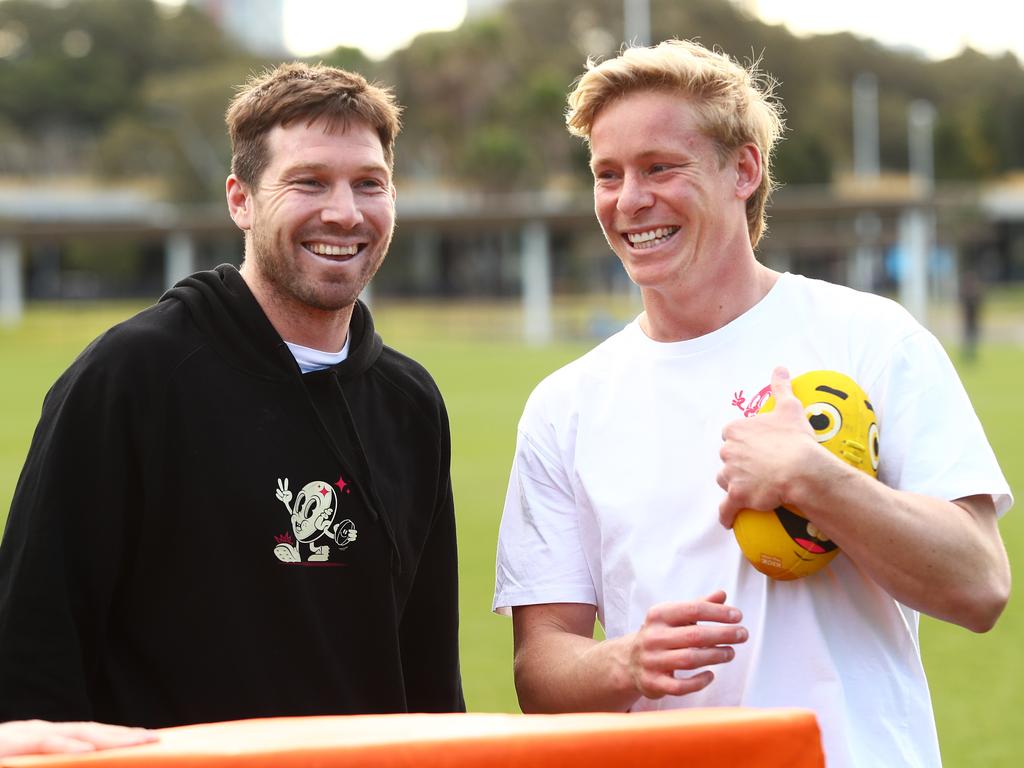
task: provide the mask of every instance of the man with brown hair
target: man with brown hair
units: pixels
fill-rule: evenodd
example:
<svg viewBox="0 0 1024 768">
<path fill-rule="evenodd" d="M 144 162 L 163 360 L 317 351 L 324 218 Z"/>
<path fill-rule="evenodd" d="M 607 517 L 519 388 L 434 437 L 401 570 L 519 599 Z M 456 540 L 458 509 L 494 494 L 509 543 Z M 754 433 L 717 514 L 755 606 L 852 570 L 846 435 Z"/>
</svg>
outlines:
<svg viewBox="0 0 1024 768">
<path fill-rule="evenodd" d="M 394 229 L 393 149 L 400 113 L 389 92 L 341 69 L 290 63 L 253 79 L 236 95 L 226 115 L 234 154 L 226 191 L 229 213 L 245 237 L 245 258 L 240 271 L 227 265 L 183 279 L 154 306 L 100 336 L 64 373 L 49 393 L 15 496 L 0 553 L 0 719 L 92 720 L 153 727 L 264 716 L 464 710 L 458 658 L 457 572 L 448 421 L 441 395 L 425 369 L 383 344 L 359 295 L 384 259 Z"/>
<path fill-rule="evenodd" d="M 799 706 L 816 711 L 830 767 L 938 766 L 938 743 L 916 635 L 920 612 L 982 632 L 993 626 L 1009 598 L 1010 574 L 996 519 L 1012 505 L 1011 493 L 955 372 L 937 340 L 893 301 L 772 269 L 755 258 L 771 181 L 771 153 L 781 133 L 780 109 L 765 78 L 721 53 L 688 41 L 669 41 L 588 66 L 569 98 L 568 125 L 589 143 L 596 215 L 612 250 L 641 291 L 644 311 L 626 328 L 538 385 L 523 412 L 500 533 L 494 609 L 513 615 L 516 685 L 523 711 L 626 710 L 714 706 Z M 878 417 L 881 442 L 859 448 L 879 461 L 877 480 L 822 449 L 788 375 L 823 369 L 844 372 L 866 391 Z M 844 551 L 828 568 L 798 581 L 771 581 L 746 561 L 730 530 L 738 511 L 747 508 L 786 514 L 794 507 L 806 514 L 792 541 L 835 543 Z M 755 416 L 767 394 L 774 395 L 775 410 Z M 606 640 L 593 638 L 595 617 L 602 622 Z"/>
</svg>

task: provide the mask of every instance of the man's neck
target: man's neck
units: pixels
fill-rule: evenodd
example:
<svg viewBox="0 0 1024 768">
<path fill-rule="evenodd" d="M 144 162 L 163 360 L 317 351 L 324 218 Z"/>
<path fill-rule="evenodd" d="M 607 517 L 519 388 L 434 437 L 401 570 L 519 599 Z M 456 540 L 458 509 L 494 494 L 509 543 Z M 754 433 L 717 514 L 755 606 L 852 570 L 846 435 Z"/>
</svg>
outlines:
<svg viewBox="0 0 1024 768">
<path fill-rule="evenodd" d="M 283 340 L 319 351 L 335 353 L 341 350 L 347 337 L 354 306 L 350 305 L 337 310 L 320 310 L 278 293 L 253 275 L 243 262 L 240 273 L 266 316 Z"/>
<path fill-rule="evenodd" d="M 670 342 L 694 339 L 720 329 L 749 310 L 765 297 L 778 279 L 779 274 L 751 258 L 736 264 L 722 266 L 712 279 L 684 283 L 669 290 L 641 289 L 644 311 L 640 319 L 641 328 L 648 337 L 655 341 Z"/>
</svg>

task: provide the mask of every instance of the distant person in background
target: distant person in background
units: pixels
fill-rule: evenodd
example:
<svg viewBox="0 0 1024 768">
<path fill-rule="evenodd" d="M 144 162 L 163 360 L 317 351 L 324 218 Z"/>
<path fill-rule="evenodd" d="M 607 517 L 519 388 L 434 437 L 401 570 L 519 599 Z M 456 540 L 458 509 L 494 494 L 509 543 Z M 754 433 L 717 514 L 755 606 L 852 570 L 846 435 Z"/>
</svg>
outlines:
<svg viewBox="0 0 1024 768">
<path fill-rule="evenodd" d="M 976 268 L 970 267 L 961 273 L 959 283 L 959 295 L 963 334 L 963 344 L 962 357 L 967 362 L 973 362 L 977 356 L 977 347 L 980 335 L 980 316 L 984 290 L 980 276 Z"/>
<path fill-rule="evenodd" d="M 153 742 L 158 738 L 155 734 L 143 729 L 88 722 L 50 722 L 37 720 L 0 722 L 0 757 L 40 754 L 77 753 L 93 752 L 97 750 L 131 746 Z"/>
<path fill-rule="evenodd" d="M 817 713 L 830 768 L 939 765 L 939 749 L 917 637 L 919 611 L 982 632 L 993 626 L 1007 602 L 1011 577 L 996 518 L 1011 506 L 1010 491 L 951 363 L 936 339 L 893 301 L 793 274 L 780 274 L 759 263 L 753 252 L 763 232 L 772 153 L 781 132 L 780 108 L 757 72 L 692 42 L 669 41 L 588 66 L 569 98 L 568 127 L 589 142 L 597 218 L 610 245 L 641 292 L 644 310 L 632 324 L 537 386 L 522 417 L 499 537 L 494 609 L 513 616 L 516 686 L 523 711 L 639 710 L 705 706 L 806 707 Z M 879 465 L 879 481 L 822 448 L 789 376 L 820 369 L 843 372 L 866 390 L 881 425 L 881 440 L 856 449 Z M 844 553 L 821 571 L 798 581 L 771 581 L 747 562 L 729 529 L 739 510 L 748 508 L 788 513 L 807 547 L 837 544 Z M 775 410 L 755 416 L 769 392 Z M 595 617 L 603 624 L 606 640 L 593 639 Z"/>
<path fill-rule="evenodd" d="M 234 158 L 225 189 L 229 213 L 245 237 L 242 269 L 225 266 L 184 279 L 152 307 L 107 332 L 86 349 L 50 390 L 17 488 L 0 550 L 0 718 L 83 719 L 152 727 L 256 717 L 465 710 L 459 670 L 456 536 L 450 473 L 450 436 L 446 409 L 434 381 L 420 365 L 383 344 L 366 306 L 357 299 L 387 254 L 395 221 L 393 151 L 400 111 L 389 92 L 352 73 L 330 67 L 287 64 L 251 79 L 226 111 Z"/>
</svg>

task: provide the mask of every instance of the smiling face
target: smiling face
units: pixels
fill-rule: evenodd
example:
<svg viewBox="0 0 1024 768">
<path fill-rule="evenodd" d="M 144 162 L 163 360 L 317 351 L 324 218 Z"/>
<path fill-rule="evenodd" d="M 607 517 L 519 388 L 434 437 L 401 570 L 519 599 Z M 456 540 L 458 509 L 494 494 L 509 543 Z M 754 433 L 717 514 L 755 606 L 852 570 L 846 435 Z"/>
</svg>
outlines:
<svg viewBox="0 0 1024 768">
<path fill-rule="evenodd" d="M 702 131 L 696 110 L 685 98 L 671 92 L 641 91 L 622 96 L 601 109 L 594 120 L 590 138 L 596 214 L 607 239 L 633 281 L 643 289 L 668 289 L 687 280 L 713 281 L 723 258 L 739 249 L 748 254 L 751 250 L 744 203 L 760 182 L 760 164 L 756 149 L 748 145 L 723 156 L 718 144 Z"/>
<path fill-rule="evenodd" d="M 336 507 L 336 497 L 331 486 L 323 482 L 312 482 L 303 487 L 297 495 L 291 517 L 293 528 L 297 541 L 307 543 L 322 536 L 334 518 Z"/>
<path fill-rule="evenodd" d="M 266 136 L 270 161 L 252 190 L 232 175 L 228 181 L 228 200 L 234 222 L 246 232 L 246 262 L 242 272 L 256 296 L 282 313 L 296 315 L 349 309 L 383 261 L 391 240 L 395 218 L 395 192 L 379 136 L 368 124 L 358 121 L 329 128 L 322 120 L 309 125 L 299 120 L 287 127 L 277 126 Z"/>
<path fill-rule="evenodd" d="M 849 464 L 876 478 L 879 462 L 879 431 L 873 407 L 861 387 L 850 378 L 835 371 L 811 371 L 795 378 L 792 385 L 794 393 L 805 405 L 805 413 L 818 443 Z M 774 407 L 774 401 L 769 401 L 763 410 L 768 411 Z"/>
<path fill-rule="evenodd" d="M 820 370 L 799 375 L 792 380 L 793 394 L 804 404 L 804 411 L 818 443 L 844 461 L 876 478 L 879 462 L 879 430 L 873 407 L 861 387 L 849 377 L 834 371 Z M 823 568 L 839 553 L 838 546 L 794 507 L 779 506 L 774 510 L 742 510 L 736 518 L 734 532 L 744 554 L 754 567 L 773 578 L 787 580 L 803 577 Z M 760 409 L 761 414 L 772 411 L 775 405 L 774 398 L 769 398 Z"/>
</svg>

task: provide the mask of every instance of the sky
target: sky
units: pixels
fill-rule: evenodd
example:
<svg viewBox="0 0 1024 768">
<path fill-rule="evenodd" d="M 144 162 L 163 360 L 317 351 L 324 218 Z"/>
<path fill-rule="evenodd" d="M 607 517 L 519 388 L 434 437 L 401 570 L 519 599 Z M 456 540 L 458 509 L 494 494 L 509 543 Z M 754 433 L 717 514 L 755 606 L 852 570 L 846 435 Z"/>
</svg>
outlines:
<svg viewBox="0 0 1024 768">
<path fill-rule="evenodd" d="M 892 46 L 909 46 L 934 59 L 957 55 L 966 43 L 993 55 L 1011 49 L 1024 62 L 1024 5 L 1016 0 L 975 0 L 947 3 L 934 0 L 857 0 L 856 4 L 831 0 L 737 0 L 739 4 L 757 13 L 765 22 L 786 24 L 795 34 L 806 34 L 847 30 Z M 320 0 L 285 0 L 285 40 L 291 50 L 298 55 L 310 55 L 343 44 L 362 48 L 371 57 L 380 58 L 405 45 L 420 31 L 452 29 L 460 24 L 466 14 L 467 0 L 368 0 L 324 2 Z"/>
<path fill-rule="evenodd" d="M 857 0 L 853 3 L 836 0 L 732 0 L 759 15 L 765 22 L 786 24 L 795 34 L 807 34 L 848 30 L 860 36 L 873 38 L 887 45 L 913 48 L 935 60 L 955 55 L 968 43 L 985 53 L 998 54 L 1010 49 L 1024 62 L 1024 3 L 1014 0 Z M 284 39 L 290 50 L 296 55 L 307 56 L 325 52 L 340 44 L 360 48 L 372 58 L 383 58 L 396 49 L 406 46 L 419 32 L 448 30 L 457 27 L 465 17 L 468 0 L 285 0 Z M 161 0 L 177 5 L 185 0 Z"/>
<path fill-rule="evenodd" d="M 986 53 L 998 54 L 1011 49 L 1024 62 L 1024 5 L 1014 0 L 977 0 L 944 2 L 940 0 L 858 0 L 854 3 L 831 0 L 757 0 L 746 5 L 755 7 L 762 20 L 771 23 L 784 23 L 796 34 L 850 31 L 860 36 L 873 38 L 889 46 L 910 46 L 935 59 L 947 58 L 958 54 L 966 43 Z"/>
<path fill-rule="evenodd" d="M 405 46 L 418 34 L 425 31 L 441 31 L 456 28 L 464 19 L 467 6 L 466 0 L 285 0 L 284 36 L 286 44 L 295 55 L 306 56 L 330 50 L 339 45 L 358 47 L 371 58 L 382 59 L 394 50 Z"/>
<path fill-rule="evenodd" d="M 930 58 L 941 59 L 958 54 L 966 42 L 991 55 L 1011 50 L 1024 62 L 1024 5 L 1016 0 L 975 0 L 945 3 L 940 0 L 858 0 L 854 3 L 831 0 L 741 0 L 737 3 L 754 11 L 767 23 L 784 23 L 796 34 L 846 31 L 872 38 L 888 45 L 914 48 Z M 362 48 L 371 57 L 380 58 L 405 45 L 420 31 L 452 29 L 460 24 L 466 13 L 467 0 L 361 0 L 355 1 L 285 0 L 285 40 L 291 50 L 298 55 L 310 55 L 343 44 Z"/>
</svg>

